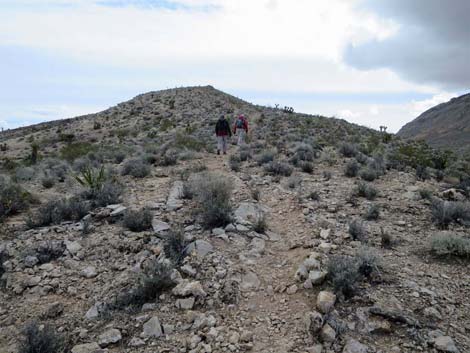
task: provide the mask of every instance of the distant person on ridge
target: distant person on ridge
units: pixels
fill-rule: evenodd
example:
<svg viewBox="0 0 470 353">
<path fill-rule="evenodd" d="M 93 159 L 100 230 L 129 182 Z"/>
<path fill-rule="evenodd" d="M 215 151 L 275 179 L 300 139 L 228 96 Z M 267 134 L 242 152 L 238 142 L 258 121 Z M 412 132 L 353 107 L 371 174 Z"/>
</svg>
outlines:
<svg viewBox="0 0 470 353">
<path fill-rule="evenodd" d="M 222 151 L 225 155 L 227 151 L 228 137 L 232 137 L 232 133 L 230 127 L 230 126 L 224 115 L 221 115 L 216 124 L 215 131 L 217 138 L 218 145 L 217 148 L 217 154 L 219 155 L 221 151 Z"/>
<path fill-rule="evenodd" d="M 245 116 L 241 115 L 237 118 L 237 119 L 234 126 L 234 134 L 236 134 L 238 129 L 238 143 L 236 143 L 240 146 L 245 143 L 245 139 L 248 132 L 248 122 Z"/>
</svg>

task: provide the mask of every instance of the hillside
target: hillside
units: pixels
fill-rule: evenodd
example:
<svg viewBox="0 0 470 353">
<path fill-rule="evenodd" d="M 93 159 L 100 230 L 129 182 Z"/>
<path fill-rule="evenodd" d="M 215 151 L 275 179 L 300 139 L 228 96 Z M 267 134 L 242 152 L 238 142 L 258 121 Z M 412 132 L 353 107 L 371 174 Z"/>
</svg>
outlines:
<svg viewBox="0 0 470 353">
<path fill-rule="evenodd" d="M 470 150 L 470 93 L 457 98 L 453 98 L 449 102 L 440 104 L 432 108 L 421 114 L 418 118 L 407 124 L 398 132 L 398 136 L 408 139 L 422 139 L 432 146 L 442 148 L 446 148 L 458 151 Z"/>
<path fill-rule="evenodd" d="M 466 352 L 470 350 L 470 241 L 469 166 L 459 163 L 459 180 L 451 168 L 432 163 L 435 151 L 346 121 L 253 105 L 210 87 L 190 87 L 147 93 L 99 113 L 7 131 L 0 136 L 0 353 L 32 352 L 113 353 L 178 353 L 245 352 L 278 353 Z M 232 140 L 227 156 L 215 154 L 214 124 L 222 113 L 230 119 L 243 112 L 249 119 L 248 143 L 238 147 Z M 431 161 L 427 167 L 415 161 Z"/>
</svg>

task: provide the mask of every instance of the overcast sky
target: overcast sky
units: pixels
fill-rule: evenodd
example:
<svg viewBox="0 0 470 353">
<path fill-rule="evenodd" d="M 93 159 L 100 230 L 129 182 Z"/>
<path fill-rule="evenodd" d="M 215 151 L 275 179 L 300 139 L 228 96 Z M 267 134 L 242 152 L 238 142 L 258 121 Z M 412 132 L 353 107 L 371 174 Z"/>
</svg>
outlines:
<svg viewBox="0 0 470 353">
<path fill-rule="evenodd" d="M 468 23 L 470 0 L 155 0 L 0 0 L 0 127 L 8 128 L 99 111 L 144 92 L 180 86 L 208 84 L 252 102 L 268 105 L 276 104 L 293 106 L 296 111 L 344 118 L 349 121 L 375 128 L 384 125 L 394 132 L 428 108 L 470 90 L 470 27 Z"/>
</svg>

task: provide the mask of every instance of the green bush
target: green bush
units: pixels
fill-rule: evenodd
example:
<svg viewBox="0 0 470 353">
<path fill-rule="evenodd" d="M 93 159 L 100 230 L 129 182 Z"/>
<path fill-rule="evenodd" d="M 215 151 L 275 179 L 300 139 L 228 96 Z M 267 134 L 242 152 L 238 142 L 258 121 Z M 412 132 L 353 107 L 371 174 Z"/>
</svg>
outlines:
<svg viewBox="0 0 470 353">
<path fill-rule="evenodd" d="M 375 170 L 371 168 L 367 168 L 367 169 L 361 171 L 360 176 L 363 180 L 371 182 L 378 178 L 378 174 Z"/>
<path fill-rule="evenodd" d="M 187 243 L 185 239 L 184 234 L 182 231 L 169 232 L 171 233 L 164 239 L 163 251 L 164 249 L 165 257 L 173 263 L 173 265 L 178 266 L 182 263 L 186 255 L 186 251 Z"/>
<path fill-rule="evenodd" d="M 30 228 L 34 228 L 52 225 L 53 224 L 59 224 L 65 221 L 77 221 L 87 215 L 90 209 L 89 204 L 78 197 L 73 197 L 69 199 L 54 200 L 40 206 L 35 213 L 29 214 L 26 220 L 26 225 Z"/>
<path fill-rule="evenodd" d="M 123 175 L 130 175 L 136 178 L 143 178 L 149 175 L 150 173 L 150 167 L 141 159 L 132 159 L 125 162 L 121 173 Z"/>
<path fill-rule="evenodd" d="M 358 152 L 357 146 L 355 144 L 347 143 L 342 143 L 339 148 L 339 152 L 345 157 L 349 158 L 351 157 L 355 157 Z"/>
<path fill-rule="evenodd" d="M 438 227 L 442 229 L 446 229 L 452 222 L 466 225 L 470 225 L 470 205 L 468 202 L 464 202 L 444 201 L 436 198 L 432 200 L 431 205 L 432 218 Z"/>
<path fill-rule="evenodd" d="M 202 217 L 204 224 L 208 227 L 218 227 L 227 225 L 231 221 L 232 205 L 230 198 L 231 198 L 233 188 L 229 180 L 222 176 L 208 172 L 196 175 L 190 182 L 189 193 L 195 197 L 198 203 L 198 210 Z"/>
<path fill-rule="evenodd" d="M 96 150 L 95 146 L 87 142 L 76 142 L 78 143 L 74 143 L 68 144 L 62 148 L 60 152 L 61 158 L 71 162 L 80 157 L 87 155 L 87 154 Z"/>
<path fill-rule="evenodd" d="M 374 204 L 375 205 L 371 205 L 364 216 L 365 219 L 370 221 L 373 220 L 378 220 L 380 216 L 380 208 L 378 205 Z"/>
<path fill-rule="evenodd" d="M 128 229 L 134 232 L 139 232 L 148 230 L 152 228 L 152 224 L 153 216 L 149 209 L 143 209 L 141 210 L 127 210 L 124 216 L 124 226 Z"/>
<path fill-rule="evenodd" d="M 31 195 L 20 186 L 14 183 L 4 181 L 0 185 L 0 220 L 4 217 L 16 214 L 24 210 L 28 207 L 32 200 Z"/>
<path fill-rule="evenodd" d="M 369 200 L 373 200 L 377 197 L 378 193 L 377 189 L 365 183 L 359 183 L 355 191 L 355 194 L 360 197 L 364 197 Z"/>
<path fill-rule="evenodd" d="M 24 338 L 20 341 L 18 353 L 63 353 L 68 352 L 67 342 L 65 338 L 57 333 L 48 325 L 45 325 L 41 330 L 39 325 L 35 322 L 26 326 L 22 333 Z"/>
<path fill-rule="evenodd" d="M 465 258 L 470 258 L 470 238 L 466 238 L 452 234 L 442 233 L 438 234 L 431 238 L 430 244 L 431 248 L 431 252 L 439 256 L 453 256 Z"/>
<path fill-rule="evenodd" d="M 352 160 L 347 163 L 347 164 L 344 172 L 345 176 L 352 178 L 357 176 L 360 168 L 359 164 L 354 160 Z"/>
<path fill-rule="evenodd" d="M 358 220 L 355 220 L 349 224 L 349 233 L 351 236 L 353 240 L 365 241 L 366 239 L 367 231 L 362 222 Z"/>
<path fill-rule="evenodd" d="M 289 176 L 293 173 L 293 168 L 288 164 L 283 162 L 273 161 L 271 162 L 270 162 L 264 166 L 264 170 L 269 174 L 274 175 L 285 176 Z"/>
</svg>

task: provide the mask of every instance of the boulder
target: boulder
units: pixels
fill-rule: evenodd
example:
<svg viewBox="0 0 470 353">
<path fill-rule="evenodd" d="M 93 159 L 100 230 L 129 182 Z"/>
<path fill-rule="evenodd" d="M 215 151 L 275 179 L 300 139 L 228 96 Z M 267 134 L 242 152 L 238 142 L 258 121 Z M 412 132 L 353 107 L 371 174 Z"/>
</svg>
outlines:
<svg viewBox="0 0 470 353">
<path fill-rule="evenodd" d="M 161 234 L 170 230 L 171 227 L 170 226 L 168 223 L 161 221 L 158 219 L 154 218 L 152 221 L 152 225 L 153 231 L 157 234 Z"/>
<path fill-rule="evenodd" d="M 177 210 L 182 207 L 183 204 L 181 200 L 183 193 L 183 191 L 184 185 L 182 181 L 175 181 L 172 186 L 170 190 L 166 205 L 167 210 L 172 211 Z"/>
<path fill-rule="evenodd" d="M 72 348 L 71 352 L 74 353 L 93 353 L 102 352 L 102 351 L 99 345 L 95 342 L 91 343 L 89 343 L 77 345 Z"/>
<path fill-rule="evenodd" d="M 88 266 L 81 271 L 81 276 L 85 278 L 89 279 L 93 278 L 97 276 L 97 272 L 95 267 L 91 266 Z"/>
<path fill-rule="evenodd" d="M 322 341 L 323 342 L 327 343 L 334 342 L 336 338 L 336 332 L 329 324 L 325 324 L 322 328 L 320 332 L 320 337 Z"/>
<path fill-rule="evenodd" d="M 317 308 L 321 313 L 326 314 L 330 312 L 333 308 L 336 300 L 336 295 L 331 292 L 326 291 L 322 291 L 318 294 L 317 298 L 316 305 Z"/>
<path fill-rule="evenodd" d="M 456 346 L 453 339 L 449 336 L 439 336 L 441 337 L 437 337 L 434 341 L 434 345 L 437 350 L 443 352 L 458 353 L 459 351 Z"/>
<path fill-rule="evenodd" d="M 82 246 L 76 241 L 65 241 L 66 248 L 69 253 L 73 255 L 76 255 L 82 248 Z"/>
</svg>

